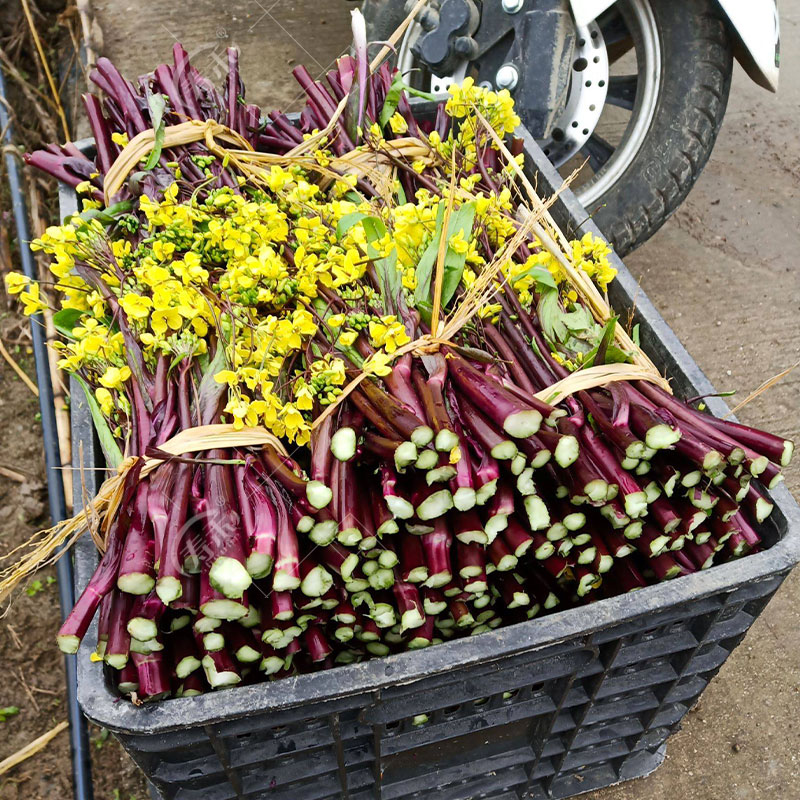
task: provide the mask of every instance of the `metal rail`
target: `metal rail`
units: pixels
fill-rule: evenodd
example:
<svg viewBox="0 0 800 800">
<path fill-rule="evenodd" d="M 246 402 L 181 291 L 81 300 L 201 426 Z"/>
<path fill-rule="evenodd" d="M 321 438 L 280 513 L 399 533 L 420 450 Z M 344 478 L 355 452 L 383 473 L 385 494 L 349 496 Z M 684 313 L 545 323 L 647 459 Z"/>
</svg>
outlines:
<svg viewBox="0 0 800 800">
<path fill-rule="evenodd" d="M 50 517 L 54 524 L 65 519 L 67 515 L 57 431 L 53 392 L 49 368 L 44 322 L 40 314 L 31 317 L 31 328 L 45 457 Z M 25 275 L 31 279 L 37 279 L 36 266 L 29 244 L 31 239 L 28 213 L 19 169 L 18 156 L 14 151 L 14 129 L 9 113 L 4 76 L 0 70 L 0 128 L 3 132 L 5 161 L 22 268 Z M 66 678 L 67 701 L 73 778 L 74 800 L 93 800 L 93 793 L 87 724 L 77 700 L 77 671 L 76 656 L 67 654 L 64 658 Z M 56 563 L 62 621 L 74 606 L 73 568 L 70 553 L 65 553 Z"/>
</svg>

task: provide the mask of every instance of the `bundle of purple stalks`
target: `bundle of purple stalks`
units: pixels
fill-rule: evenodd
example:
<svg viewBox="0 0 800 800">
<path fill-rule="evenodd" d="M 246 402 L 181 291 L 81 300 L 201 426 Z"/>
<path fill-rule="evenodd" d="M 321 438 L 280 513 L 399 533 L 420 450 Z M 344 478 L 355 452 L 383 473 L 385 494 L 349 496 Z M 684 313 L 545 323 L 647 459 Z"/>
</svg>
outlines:
<svg viewBox="0 0 800 800">
<path fill-rule="evenodd" d="M 403 353 L 361 381 L 313 429 L 308 447 L 288 456 L 273 445 L 230 447 L 176 457 L 158 449 L 179 431 L 226 421 L 227 385 L 204 378 L 191 361 L 160 357 L 152 369 L 118 306 L 115 323 L 125 336 L 132 367 L 124 389 L 132 407 L 130 430 L 119 434 L 127 456 L 165 459 L 143 478 L 140 458 L 126 474 L 117 513 L 106 524 L 105 549 L 99 565 L 57 638 L 63 652 L 74 653 L 98 613 L 98 649 L 120 693 L 151 701 L 319 670 L 472 635 L 684 576 L 759 550 L 759 527 L 773 510 L 765 491 L 776 485 L 793 452 L 790 440 L 707 414 L 672 395 L 656 382 L 623 380 L 576 392 L 552 406 L 540 398 L 547 389 L 582 366 L 600 365 L 610 351 L 607 326 L 597 325 L 592 342 L 564 331 L 560 323 L 583 308 L 574 298 L 566 308 L 559 288 L 544 277 L 518 290 L 512 281 L 498 279 L 491 313 L 475 317 L 442 346 Z M 323 85 L 301 68 L 294 71 L 308 99 L 298 120 L 246 104 L 235 53 L 229 53 L 229 76 L 220 92 L 190 65 L 185 51 L 176 44 L 174 62 L 130 83 L 104 58 L 91 77 L 106 97 L 85 96 L 86 109 L 95 141 L 94 157 L 68 144 L 32 153 L 27 162 L 103 200 L 104 180 L 129 137 L 190 120 L 214 120 L 240 135 L 257 152 L 284 156 L 336 117 L 338 105 L 349 97 L 356 111 L 338 117 L 325 145 L 331 158 L 368 146 L 376 128 L 387 143 L 404 135 L 474 148 L 474 156 L 418 165 L 393 155 L 399 207 L 419 194 L 446 202 L 450 186 L 466 183 L 471 196 L 497 197 L 517 180 L 488 133 L 464 136 L 462 118 L 441 104 L 432 115 L 416 114 L 397 75 L 385 63 L 370 75 L 363 60 L 342 59 Z M 369 252 L 358 297 L 321 284 L 312 312 L 317 330 L 305 340 L 300 358 L 306 371 L 335 351 L 351 381 L 380 348 L 363 324 L 348 345 L 334 349 L 330 316 L 392 318 L 409 342 L 430 334 L 430 309 L 410 285 L 385 292 L 386 252 Z M 216 190 L 247 191 L 235 167 L 216 157 L 202 140 L 163 148 L 148 167 L 131 175 L 98 217 L 112 232 L 142 216 L 140 197 L 161 200 L 180 172 L 177 202 L 213 197 Z M 462 236 L 485 265 L 497 257 L 499 234 L 472 214 Z M 510 257 L 510 268 L 523 267 L 543 251 L 541 242 L 529 235 Z M 380 191 L 362 171 L 352 188 L 360 200 L 380 202 Z M 455 303 L 467 293 L 464 259 L 452 258 L 461 271 L 448 299 Z M 280 255 L 291 277 L 299 240 L 291 233 Z M 308 418 L 319 419 L 327 407 L 317 395 Z M 505 212 L 510 237 L 520 228 L 514 213 Z M 520 153 L 519 142 L 502 130 L 512 154 Z"/>
</svg>

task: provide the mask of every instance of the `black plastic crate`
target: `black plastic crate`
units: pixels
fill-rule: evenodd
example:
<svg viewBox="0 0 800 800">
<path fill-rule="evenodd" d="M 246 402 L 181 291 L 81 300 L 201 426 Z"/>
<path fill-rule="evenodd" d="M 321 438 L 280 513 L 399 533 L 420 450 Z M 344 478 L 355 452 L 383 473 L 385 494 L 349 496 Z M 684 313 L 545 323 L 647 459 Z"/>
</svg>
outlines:
<svg viewBox="0 0 800 800">
<path fill-rule="evenodd" d="M 88 718 L 114 732 L 164 800 L 409 800 L 434 796 L 439 800 L 501 800 L 563 798 L 650 773 L 662 763 L 667 740 L 800 558 L 800 510 L 782 485 L 771 493 L 776 508 L 762 531 L 766 548 L 760 553 L 663 584 L 434 647 L 306 675 L 185 699 L 173 699 L 138 708 L 116 697 L 105 682 L 101 666 L 88 659 L 97 630 L 94 624 L 78 654 L 79 700 Z M 620 274 L 609 290 L 616 309 L 634 308 L 643 347 L 680 393 L 709 394 L 714 389 L 620 261 L 614 260 Z M 72 417 L 74 465 L 92 468 L 102 463 L 81 389 L 73 385 Z M 570 191 L 563 191 L 550 211 L 569 238 L 598 230 Z M 562 181 L 533 140 L 524 134 L 528 172 L 543 197 L 552 194 Z M 97 561 L 93 543 L 85 536 L 75 547 L 76 584 L 81 591 Z M 62 186 L 61 211 L 63 216 L 76 210 L 76 195 Z M 720 416 L 729 410 L 721 399 L 708 398 L 709 409 Z M 91 494 L 97 489 L 97 473 L 87 470 L 84 484 Z M 428 722 L 414 724 L 423 713 Z"/>
</svg>

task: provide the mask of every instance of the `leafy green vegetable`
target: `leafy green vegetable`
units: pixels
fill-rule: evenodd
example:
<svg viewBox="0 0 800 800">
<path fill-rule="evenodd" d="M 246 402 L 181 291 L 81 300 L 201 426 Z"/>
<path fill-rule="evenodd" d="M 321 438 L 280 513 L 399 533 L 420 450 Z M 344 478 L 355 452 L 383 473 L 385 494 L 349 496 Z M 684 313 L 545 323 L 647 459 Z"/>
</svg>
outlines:
<svg viewBox="0 0 800 800">
<path fill-rule="evenodd" d="M 562 318 L 564 312 L 561 307 L 557 289 L 551 289 L 540 294 L 540 299 L 538 305 L 538 313 L 541 325 L 547 339 L 552 343 L 564 342 L 567 337 L 567 328 Z"/>
<path fill-rule="evenodd" d="M 53 315 L 53 322 L 57 331 L 65 337 L 69 339 L 74 339 L 73 331 L 84 312 L 78 309 L 70 308 L 65 308 L 60 310 Z"/>
<path fill-rule="evenodd" d="M 466 253 L 457 253 L 448 246 L 445 258 L 441 302 L 443 307 L 449 303 L 462 279 L 466 257 Z M 448 226 L 448 241 L 460 232 L 464 242 L 469 241 L 470 235 L 474 221 L 476 208 L 474 201 L 463 205 L 457 210 L 452 213 Z"/>
<path fill-rule="evenodd" d="M 575 304 L 571 311 L 564 310 L 557 289 L 548 289 L 541 293 L 538 308 L 539 317 L 545 336 L 553 348 L 576 356 L 581 367 L 586 367 L 609 363 L 624 363 L 630 361 L 630 354 L 613 344 L 614 335 L 618 317 L 611 318 L 605 326 L 598 325 L 587 308 Z"/>
<path fill-rule="evenodd" d="M 153 129 L 155 133 L 154 146 L 144 166 L 145 171 L 153 170 L 160 158 L 164 140 L 165 130 L 165 126 L 163 117 L 166 106 L 165 100 L 163 95 L 159 93 L 155 93 L 148 97 L 148 104 L 151 112 L 151 116 L 153 124 Z"/>
<path fill-rule="evenodd" d="M 414 296 L 417 304 L 430 300 L 430 286 L 439 246 L 445 208 L 443 203 L 439 203 L 437 214 L 435 231 L 428 246 L 417 264 L 416 273 L 417 283 Z"/>
<path fill-rule="evenodd" d="M 93 421 L 107 464 L 110 468 L 115 469 L 122 463 L 123 456 L 91 389 L 80 376 L 74 374 L 74 377 L 83 388 Z"/>
<path fill-rule="evenodd" d="M 436 229 L 428 246 L 420 259 L 416 269 L 417 281 L 415 296 L 418 307 L 420 302 L 430 299 L 431 287 L 441 240 L 445 207 L 445 203 L 440 203 L 437 214 Z M 466 253 L 459 254 L 448 246 L 445 256 L 441 301 L 443 307 L 449 303 L 462 279 L 465 263 Z M 471 202 L 463 205 L 451 213 L 447 231 L 448 241 L 460 232 L 463 239 L 468 242 L 475 215 L 475 203 Z"/>
<path fill-rule="evenodd" d="M 395 305 L 396 299 L 402 289 L 401 277 L 397 269 L 397 254 L 396 249 L 387 257 L 380 257 L 374 243 L 386 235 L 386 228 L 382 220 L 376 217 L 366 217 L 362 222 L 368 242 L 368 255 L 372 259 L 379 281 L 382 297 L 387 308 Z"/>
<path fill-rule="evenodd" d="M 349 230 L 359 222 L 367 217 L 368 215 L 362 212 L 355 211 L 342 217 L 337 224 L 336 233 L 337 239 L 340 240 L 344 237 Z"/>
<path fill-rule="evenodd" d="M 609 348 L 612 346 L 618 317 L 615 316 L 610 319 L 603 330 L 600 340 L 597 345 L 587 356 L 584 361 L 585 366 L 601 365 L 606 363 Z"/>
<path fill-rule="evenodd" d="M 557 289 L 557 285 L 553 276 L 547 268 L 540 265 L 536 265 L 524 271 L 515 277 L 515 280 L 518 281 L 529 276 L 533 278 L 536 285 L 537 293 L 548 289 Z"/>
<path fill-rule="evenodd" d="M 95 219 L 105 226 L 108 226 L 120 221 L 120 216 L 132 209 L 133 205 L 131 201 L 127 200 L 112 205 L 104 209 L 89 209 L 80 213 L 80 217 L 85 223 Z"/>
<path fill-rule="evenodd" d="M 432 303 L 426 300 L 416 302 L 416 308 L 420 315 L 422 322 L 430 328 L 432 317 Z"/>
<path fill-rule="evenodd" d="M 401 96 L 404 91 L 408 94 L 432 101 L 436 99 L 433 95 L 409 86 L 404 81 L 401 73 L 397 72 L 394 76 L 379 117 L 379 124 L 383 129 L 395 112 L 399 103 Z"/>
</svg>

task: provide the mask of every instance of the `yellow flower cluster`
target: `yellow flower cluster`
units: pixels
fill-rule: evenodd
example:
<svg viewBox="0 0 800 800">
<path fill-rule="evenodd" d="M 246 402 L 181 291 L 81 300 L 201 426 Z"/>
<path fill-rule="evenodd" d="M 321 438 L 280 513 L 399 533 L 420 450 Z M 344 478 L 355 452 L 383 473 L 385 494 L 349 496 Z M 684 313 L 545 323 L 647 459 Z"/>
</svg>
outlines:
<svg viewBox="0 0 800 800">
<path fill-rule="evenodd" d="M 402 322 L 398 321 L 394 315 L 387 315 L 382 317 L 378 320 L 370 321 L 369 326 L 369 333 L 372 345 L 377 348 L 382 348 L 389 354 L 393 353 L 400 347 L 411 341 Z"/>
<path fill-rule="evenodd" d="M 497 172 L 498 190 L 487 194 L 475 191 L 481 175 L 468 174 L 492 139 L 479 132 L 476 109 L 502 137 L 520 125 L 509 93 L 484 90 L 470 78 L 453 88 L 445 109 L 456 122 L 446 140 L 431 132 L 429 141 L 448 166 L 454 151 L 463 174 L 458 181 L 454 215 L 469 200 L 472 228 L 442 233 L 445 202 L 439 192 L 424 188 L 407 198 L 398 179 L 396 203 L 369 201 L 356 191 L 356 174 L 329 181 L 334 155 L 322 146 L 314 152 L 313 168 L 269 166 L 256 181 L 187 195 L 177 162 L 170 165 L 177 179 L 156 199 L 142 195 L 136 213 L 118 218 L 110 233 L 92 214 L 77 215 L 45 233 L 33 246 L 51 255 L 58 317 L 67 339 L 59 344 L 62 368 L 79 374 L 91 388 L 100 410 L 116 426 L 130 413 L 131 341 L 137 342 L 145 367 L 154 373 L 159 360 L 174 364 L 191 357 L 203 369 L 215 368 L 214 380 L 228 391 L 224 413 L 237 427 L 261 425 L 299 445 L 309 442 L 313 413 L 337 400 L 354 365 L 380 377 L 390 373 L 393 354 L 412 340 L 402 319 L 386 311 L 402 309 L 395 296 L 383 304 L 374 278 L 382 269 L 409 307 L 417 306 L 417 284 L 429 285 L 432 254 L 446 235 L 447 255 L 464 267 L 460 283 L 465 290 L 515 234 L 515 204 L 506 174 Z M 533 239 L 526 263 L 508 262 L 503 276 L 528 307 L 543 267 L 559 285 L 566 277 L 560 263 Z M 616 273 L 608 262 L 609 246 L 588 234 L 572 245 L 573 262 L 604 289 Z M 6 277 L 8 292 L 19 295 L 28 314 L 47 307 L 38 284 L 14 273 Z M 397 112 L 389 120 L 389 128 L 398 136 L 408 132 L 407 121 Z M 437 183 L 443 190 L 442 173 L 429 173 L 427 161 L 408 165 Z M 379 146 L 383 132 L 373 124 L 365 146 Z M 480 317 L 495 320 L 501 307 L 492 303 L 481 310 Z M 213 155 L 194 161 L 210 178 Z M 361 362 L 367 339 L 376 352 Z M 564 285 L 561 296 L 573 302 L 578 299 Z M 95 201 L 84 201 L 84 212 L 98 206 Z M 428 273 L 421 278 L 418 268 L 426 262 Z M 115 134 L 120 145 L 128 138 Z"/>
<path fill-rule="evenodd" d="M 449 90 L 451 96 L 446 103 L 446 111 L 450 117 L 458 119 L 468 118 L 474 114 L 474 108 L 484 117 L 492 128 L 501 136 L 511 133 L 520 125 L 520 119 L 514 110 L 514 102 L 508 90 L 504 89 L 498 93 L 475 84 L 474 78 L 467 76 L 460 85 L 452 83 Z"/>
<path fill-rule="evenodd" d="M 571 242 L 573 263 L 595 281 L 601 289 L 606 290 L 607 286 L 617 276 L 617 270 L 609 264 L 608 257 L 612 250 L 605 240 L 594 237 L 589 231 L 580 240 Z"/>
</svg>

